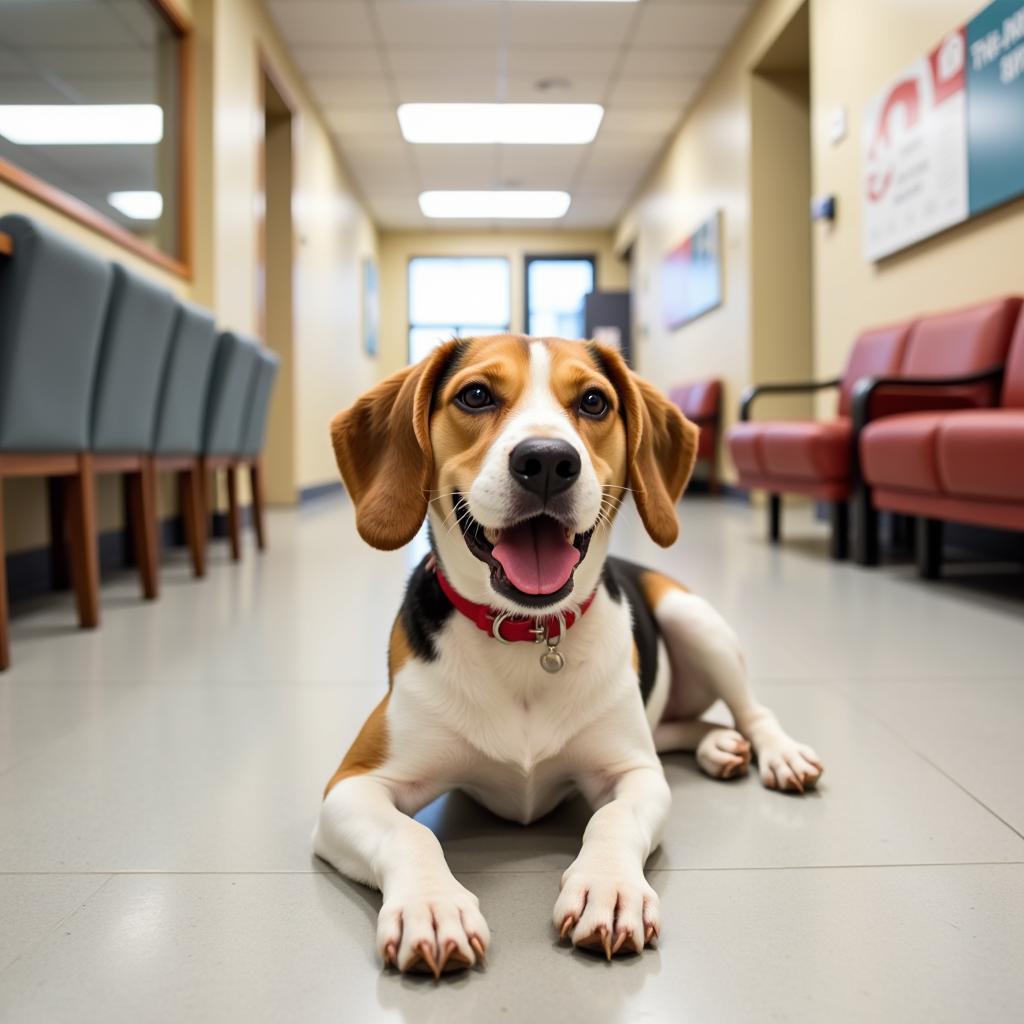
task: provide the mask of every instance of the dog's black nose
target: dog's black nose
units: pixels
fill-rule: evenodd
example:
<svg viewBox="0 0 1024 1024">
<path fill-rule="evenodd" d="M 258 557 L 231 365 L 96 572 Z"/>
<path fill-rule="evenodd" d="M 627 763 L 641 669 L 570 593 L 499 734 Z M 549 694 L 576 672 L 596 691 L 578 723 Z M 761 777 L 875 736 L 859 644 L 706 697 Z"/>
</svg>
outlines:
<svg viewBox="0 0 1024 1024">
<path fill-rule="evenodd" d="M 568 489 L 579 477 L 581 466 L 580 456 L 574 447 L 565 441 L 547 438 L 530 438 L 519 443 L 510 453 L 510 471 L 513 477 L 528 491 L 546 501 Z"/>
</svg>

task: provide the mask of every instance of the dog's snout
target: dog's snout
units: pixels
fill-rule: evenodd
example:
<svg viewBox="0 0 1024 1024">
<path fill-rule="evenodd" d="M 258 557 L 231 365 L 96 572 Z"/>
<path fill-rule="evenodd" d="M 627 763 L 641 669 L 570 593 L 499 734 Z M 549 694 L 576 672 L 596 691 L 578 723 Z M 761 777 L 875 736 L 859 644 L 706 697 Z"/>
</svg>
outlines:
<svg viewBox="0 0 1024 1024">
<path fill-rule="evenodd" d="M 545 501 L 565 491 L 578 479 L 581 469 L 581 461 L 577 450 L 566 441 L 547 438 L 529 438 L 516 445 L 510 456 L 510 472 L 520 485 Z"/>
</svg>

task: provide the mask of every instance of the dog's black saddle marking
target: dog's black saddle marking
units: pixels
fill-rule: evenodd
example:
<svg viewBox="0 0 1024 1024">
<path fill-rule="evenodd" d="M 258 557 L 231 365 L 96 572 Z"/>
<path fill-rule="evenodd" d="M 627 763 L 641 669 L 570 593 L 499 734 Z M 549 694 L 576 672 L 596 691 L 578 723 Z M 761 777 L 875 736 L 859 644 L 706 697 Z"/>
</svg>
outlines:
<svg viewBox="0 0 1024 1024">
<path fill-rule="evenodd" d="M 623 559 L 609 556 L 604 565 L 603 582 L 613 601 L 620 603 L 624 595 L 632 612 L 632 630 L 639 657 L 639 683 L 643 701 L 646 706 L 654 687 L 658 666 L 658 643 L 660 631 L 652 610 L 646 600 L 640 584 L 640 577 L 647 569 Z"/>
</svg>

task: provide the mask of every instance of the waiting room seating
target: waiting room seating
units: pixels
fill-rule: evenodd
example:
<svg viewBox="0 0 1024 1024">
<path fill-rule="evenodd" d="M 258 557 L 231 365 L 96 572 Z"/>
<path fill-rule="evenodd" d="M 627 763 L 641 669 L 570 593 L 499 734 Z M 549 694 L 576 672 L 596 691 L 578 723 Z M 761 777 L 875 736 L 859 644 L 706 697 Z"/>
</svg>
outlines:
<svg viewBox="0 0 1024 1024">
<path fill-rule="evenodd" d="M 65 549 L 65 524 L 80 625 L 90 628 L 99 624 L 99 569 L 94 477 L 98 473 L 124 473 L 128 487 L 131 536 L 147 600 L 159 596 L 159 547 L 155 479 L 158 470 L 178 472 L 183 515 L 195 576 L 204 575 L 207 513 L 205 471 L 228 468 L 229 519 L 233 558 L 239 558 L 240 542 L 235 469 L 247 465 L 252 475 L 258 546 L 265 547 L 260 458 L 278 359 L 256 342 L 226 331 L 217 336 L 212 316 L 124 267 L 110 264 L 24 216 L 0 217 L 0 477 L 35 476 L 49 480 L 51 510 L 59 513 L 51 527 L 51 548 L 57 565 Z M 0 490 L 0 670 L 9 666 L 7 587 L 2 494 Z"/>
<path fill-rule="evenodd" d="M 232 560 L 237 561 L 241 555 L 241 538 L 237 486 L 237 468 L 248 408 L 259 362 L 259 346 L 256 341 L 231 331 L 224 331 L 219 335 L 207 407 L 203 454 L 204 483 L 211 475 L 215 489 L 218 471 L 224 471 L 228 503 L 228 533 Z"/>
<path fill-rule="evenodd" d="M 113 275 L 112 266 L 25 217 L 8 215 L 0 218 L 0 230 L 10 241 L 12 254 L 0 257 L 0 478 L 32 476 L 59 478 L 68 495 L 68 536 L 79 623 L 85 629 L 99 624 L 99 612 L 93 457 L 89 450 L 93 383 Z M 2 507 L 0 503 L 0 670 L 9 666 L 6 563 Z"/>
<path fill-rule="evenodd" d="M 156 471 L 177 472 L 179 499 L 186 540 L 190 551 L 194 577 L 205 576 L 206 558 L 206 509 L 202 453 L 209 384 L 216 352 L 217 334 L 213 316 L 204 309 L 181 302 L 164 373 L 154 444 Z"/>
<path fill-rule="evenodd" d="M 986 357 L 993 361 L 959 385 L 966 391 L 974 390 L 973 406 L 987 406 L 991 388 L 1003 378 L 997 408 L 979 407 L 923 412 L 879 419 L 872 418 L 871 407 L 888 383 L 883 380 L 868 380 L 859 384 L 856 402 L 860 424 L 860 462 L 865 485 L 864 498 L 875 509 L 919 517 L 915 533 L 919 571 L 928 579 L 940 575 L 943 520 L 1024 531 L 1024 317 L 1019 299 L 1004 301 L 997 327 L 1000 336 L 1011 313 L 1018 313 L 1004 371 L 999 353 L 1002 344 L 995 337 Z M 922 380 L 918 386 L 923 397 L 952 386 L 952 381 Z M 870 548 L 865 553 L 871 561 L 878 553 Z"/>
<path fill-rule="evenodd" d="M 860 378 L 871 373 L 895 374 L 900 366 L 911 325 L 902 324 L 865 331 L 854 344 L 843 377 L 816 382 L 762 384 L 749 389 L 742 398 L 739 422 L 728 432 L 728 445 L 743 488 L 763 489 L 769 492 L 769 535 L 773 544 L 779 542 L 781 529 L 781 494 L 799 493 L 829 503 L 832 519 L 831 554 L 839 560 L 848 556 L 849 501 L 854 489 L 851 458 L 853 430 L 851 415 L 853 388 Z M 805 393 L 838 388 L 836 417 L 825 421 L 805 420 L 749 422 L 754 402 L 763 395 Z"/>
<path fill-rule="evenodd" d="M 770 534 L 773 541 L 779 540 L 780 494 L 794 492 L 829 502 L 832 509 L 832 557 L 845 558 L 848 552 L 848 500 L 855 494 L 857 558 L 864 565 L 877 561 L 878 538 L 877 511 L 860 483 L 857 436 L 856 395 L 870 392 L 860 405 L 874 419 L 930 408 L 951 409 L 992 405 L 995 395 L 993 368 L 1003 364 L 1020 307 L 1020 298 L 1005 298 L 947 313 L 927 316 L 909 323 L 867 332 L 857 340 L 842 379 L 818 383 L 758 386 L 747 391 L 741 409 L 741 422 L 729 434 L 730 449 L 744 487 L 767 489 L 770 495 Z M 788 421 L 748 422 L 751 405 L 760 394 L 811 390 L 836 386 L 841 389 L 835 421 Z M 873 384 L 861 382 L 874 377 L 881 378 Z"/>
<path fill-rule="evenodd" d="M 679 385 L 669 390 L 669 398 L 691 422 L 698 426 L 700 430 L 697 459 L 708 464 L 708 488 L 711 495 L 719 492 L 718 476 L 718 454 L 720 431 L 722 384 L 717 378 Z"/>
</svg>

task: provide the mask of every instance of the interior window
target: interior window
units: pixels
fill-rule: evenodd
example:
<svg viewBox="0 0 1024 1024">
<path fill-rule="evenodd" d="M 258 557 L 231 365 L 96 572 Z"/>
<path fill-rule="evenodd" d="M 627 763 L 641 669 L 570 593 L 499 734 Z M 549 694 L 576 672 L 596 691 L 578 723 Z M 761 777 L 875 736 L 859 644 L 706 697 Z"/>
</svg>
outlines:
<svg viewBox="0 0 1024 1024">
<path fill-rule="evenodd" d="M 181 58 L 182 38 L 153 0 L 76 0 L 33 0 L 29 2 L 0 2 L 0 175 L 18 183 L 26 174 L 79 200 L 169 256 L 179 258 Z"/>
<path fill-rule="evenodd" d="M 566 257 L 526 257 L 526 313 L 527 333 L 532 335 L 580 338 L 584 337 L 584 297 L 595 289 L 595 260 L 589 256 Z"/>
<path fill-rule="evenodd" d="M 507 332 L 510 325 L 510 296 L 509 263 L 506 258 L 486 257 L 415 257 L 409 263 L 409 362 L 419 362 L 437 345 L 450 338 Z"/>
</svg>

